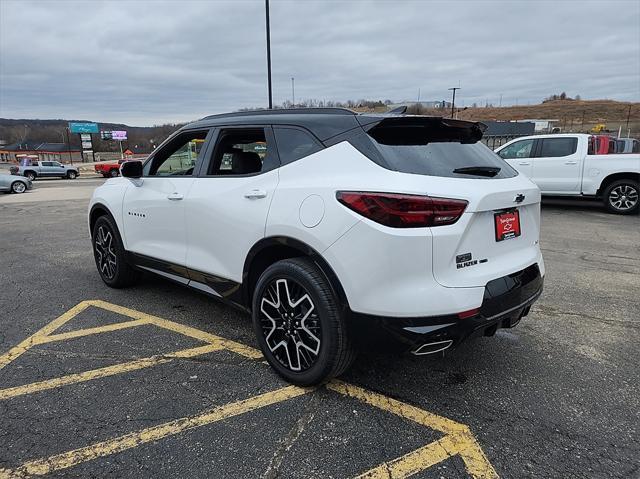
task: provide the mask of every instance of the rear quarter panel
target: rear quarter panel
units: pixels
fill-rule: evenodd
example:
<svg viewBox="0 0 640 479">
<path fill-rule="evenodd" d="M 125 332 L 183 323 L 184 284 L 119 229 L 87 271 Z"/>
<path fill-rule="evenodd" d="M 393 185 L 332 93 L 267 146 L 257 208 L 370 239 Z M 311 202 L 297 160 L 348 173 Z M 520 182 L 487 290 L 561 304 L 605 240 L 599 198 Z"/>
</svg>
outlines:
<svg viewBox="0 0 640 479">
<path fill-rule="evenodd" d="M 585 195 L 595 195 L 598 191 L 603 181 L 607 177 L 613 174 L 620 173 L 627 173 L 640 174 L 640 154 L 610 154 L 606 155 L 586 155 L 583 172 L 582 193 Z"/>
</svg>

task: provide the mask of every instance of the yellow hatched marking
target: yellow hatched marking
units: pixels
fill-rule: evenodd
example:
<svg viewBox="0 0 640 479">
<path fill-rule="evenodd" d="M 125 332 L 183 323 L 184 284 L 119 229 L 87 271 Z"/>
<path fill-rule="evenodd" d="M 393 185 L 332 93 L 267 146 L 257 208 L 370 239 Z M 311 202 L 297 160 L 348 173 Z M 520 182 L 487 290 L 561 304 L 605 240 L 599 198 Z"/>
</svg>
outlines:
<svg viewBox="0 0 640 479">
<path fill-rule="evenodd" d="M 0 399 L 7 398 L 136 370 L 164 363 L 180 357 L 191 357 L 225 348 L 249 359 L 263 359 L 261 352 L 248 346 L 194 328 L 138 311 L 98 300 L 82 302 L 56 319 L 0 357 L 0 369 L 8 364 L 34 345 L 63 340 L 143 325 L 150 324 L 209 343 L 204 346 L 178 351 L 161 356 L 156 356 L 17 387 L 0 390 Z M 396 459 L 384 463 L 361 474 L 358 478 L 404 478 L 413 475 L 456 455 L 461 457 L 469 474 L 476 479 L 494 479 L 498 476 L 467 426 L 391 398 L 334 379 L 325 386 L 331 390 L 443 433 L 444 437 Z M 290 386 L 282 389 L 219 407 L 199 415 L 179 419 L 157 426 L 47 458 L 28 462 L 14 470 L 0 469 L 0 479 L 45 474 L 97 458 L 113 454 L 190 429 L 208 424 L 308 393 L 313 390 Z M 90 306 L 96 307 L 130 317 L 132 321 L 52 335 L 55 330 Z"/>
<path fill-rule="evenodd" d="M 446 434 L 443 438 L 398 458 L 380 465 L 358 476 L 360 478 L 405 478 L 422 471 L 453 456 L 459 455 L 462 459 L 469 474 L 475 479 L 497 479 L 498 475 L 467 426 L 391 398 L 337 380 L 333 380 L 325 386 L 341 394 L 358 399 L 370 405 Z"/>
<path fill-rule="evenodd" d="M 28 462 L 14 470 L 0 470 L 0 478 L 20 477 L 26 475 L 42 475 L 68 468 L 87 461 L 121 452 L 144 444 L 162 439 L 189 430 L 210 424 L 309 393 L 314 390 L 293 386 L 289 386 L 278 390 L 269 392 L 236 402 L 217 407 L 198 415 L 182 418 L 88 446 L 53 456 Z"/>
<path fill-rule="evenodd" d="M 8 364 L 19 357 L 27 350 L 34 345 L 38 338 L 48 335 L 66 323 L 78 314 L 86 309 L 91 305 L 88 301 L 83 301 L 49 323 L 34 334 L 20 343 L 16 346 L 12 348 L 6 353 L 0 356 L 0 370 Z"/>
<path fill-rule="evenodd" d="M 136 319 L 143 320 L 149 323 L 165 329 L 169 330 L 209 343 L 217 343 L 222 344 L 224 348 L 251 359 L 262 359 L 263 355 L 259 350 L 231 340 L 188 326 L 145 313 L 121 306 L 116 305 L 100 300 L 93 300 L 88 302 L 94 306 Z"/>
<path fill-rule="evenodd" d="M 97 327 L 71 331 L 69 332 L 52 335 L 38 337 L 34 344 L 43 344 L 51 342 L 60 341 L 107 332 L 115 331 L 139 326 L 149 324 L 148 321 L 140 319 L 141 320 L 136 320 L 117 323 Z"/>
<path fill-rule="evenodd" d="M 163 355 L 149 357 L 83 372 L 69 375 L 10 388 L 0 390 L 0 400 L 8 399 L 18 396 L 56 388 L 68 385 L 111 376 L 134 371 L 170 362 L 176 358 L 188 358 L 209 353 L 223 349 L 220 345 L 214 344 L 186 349 Z"/>
</svg>

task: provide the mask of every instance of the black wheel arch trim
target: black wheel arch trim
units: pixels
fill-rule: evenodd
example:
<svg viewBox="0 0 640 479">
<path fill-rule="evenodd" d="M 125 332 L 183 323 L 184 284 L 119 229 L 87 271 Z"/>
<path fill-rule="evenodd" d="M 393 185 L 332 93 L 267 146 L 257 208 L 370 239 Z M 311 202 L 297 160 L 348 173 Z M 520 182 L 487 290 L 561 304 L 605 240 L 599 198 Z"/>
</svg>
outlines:
<svg viewBox="0 0 640 479">
<path fill-rule="evenodd" d="M 99 216 L 105 214 L 111 217 L 115 223 L 115 218 L 107 206 L 101 203 L 95 203 L 91 208 L 89 212 L 89 225 L 90 235 L 93 236 L 93 227 Z M 98 211 L 102 211 L 104 214 L 97 214 Z"/>
<path fill-rule="evenodd" d="M 349 309 L 348 299 L 335 271 L 317 250 L 302 241 L 286 236 L 269 236 L 261 239 L 250 249 L 246 257 L 243 269 L 242 280 L 242 294 L 241 301 L 251 309 L 252 292 L 251 290 L 255 285 L 251 283 L 250 273 L 253 262 L 259 257 L 260 253 L 270 248 L 279 246 L 298 251 L 301 256 L 311 259 L 320 270 L 339 299 L 343 308 Z"/>
</svg>

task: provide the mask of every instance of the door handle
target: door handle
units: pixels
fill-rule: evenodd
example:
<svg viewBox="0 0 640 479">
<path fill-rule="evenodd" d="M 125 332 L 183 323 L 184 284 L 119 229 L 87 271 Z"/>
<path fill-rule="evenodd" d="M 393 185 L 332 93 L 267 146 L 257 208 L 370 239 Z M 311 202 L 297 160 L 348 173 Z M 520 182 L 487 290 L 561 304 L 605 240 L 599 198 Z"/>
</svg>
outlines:
<svg viewBox="0 0 640 479">
<path fill-rule="evenodd" d="M 527 166 L 531 164 L 530 162 L 519 162 L 518 164 L 523 166 Z"/>
<path fill-rule="evenodd" d="M 577 161 L 567 161 L 566 160 L 565 165 L 576 165 L 577 163 Z"/>
<path fill-rule="evenodd" d="M 168 199 L 172 201 L 182 200 L 184 197 L 183 195 L 177 192 L 175 192 L 167 196 L 167 200 Z"/>
<path fill-rule="evenodd" d="M 245 193 L 244 197 L 250 199 L 259 199 L 264 198 L 267 196 L 267 192 L 263 190 L 257 189 L 255 189 Z"/>
</svg>

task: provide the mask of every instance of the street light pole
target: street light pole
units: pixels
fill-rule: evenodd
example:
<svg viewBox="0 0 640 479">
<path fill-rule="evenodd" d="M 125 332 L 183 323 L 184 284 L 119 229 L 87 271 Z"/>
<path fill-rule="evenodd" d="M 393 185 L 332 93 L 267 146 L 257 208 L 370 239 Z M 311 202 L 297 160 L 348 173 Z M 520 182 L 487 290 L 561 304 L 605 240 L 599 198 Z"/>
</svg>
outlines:
<svg viewBox="0 0 640 479">
<path fill-rule="evenodd" d="M 295 96 L 294 77 L 291 77 L 292 91 L 292 106 L 295 106 Z"/>
<path fill-rule="evenodd" d="M 270 37 L 270 30 L 269 7 L 269 0 L 265 0 L 266 26 L 266 37 L 267 59 L 267 65 L 268 87 L 268 108 L 271 109 L 273 108 L 272 97 L 272 91 L 271 68 L 271 60 Z"/>
<path fill-rule="evenodd" d="M 68 152 L 70 162 L 73 166 L 73 161 L 72 157 L 70 141 L 69 129 L 68 126 L 65 130 L 67 138 Z"/>
<path fill-rule="evenodd" d="M 459 87 L 453 87 L 448 89 L 448 90 L 452 90 L 452 99 L 451 114 L 451 118 L 454 118 L 455 105 L 455 101 L 456 91 L 462 88 Z"/>
</svg>

